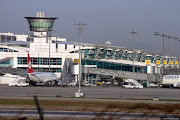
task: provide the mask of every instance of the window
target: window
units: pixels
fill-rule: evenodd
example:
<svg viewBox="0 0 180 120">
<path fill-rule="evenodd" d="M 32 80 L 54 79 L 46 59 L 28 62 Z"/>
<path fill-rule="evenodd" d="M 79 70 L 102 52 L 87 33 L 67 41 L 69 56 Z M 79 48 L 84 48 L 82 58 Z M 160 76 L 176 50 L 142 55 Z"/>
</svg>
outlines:
<svg viewBox="0 0 180 120">
<path fill-rule="evenodd" d="M 4 48 L 4 52 L 8 52 L 8 49 L 6 48 Z"/>
<path fill-rule="evenodd" d="M 92 65 L 96 65 L 98 63 L 96 61 L 92 61 Z"/>
<path fill-rule="evenodd" d="M 104 69 L 109 69 L 109 63 L 104 63 Z"/>
<path fill-rule="evenodd" d="M 16 36 L 12 36 L 12 41 L 16 41 Z"/>
<path fill-rule="evenodd" d="M 93 84 L 96 84 L 96 80 L 93 80 Z"/>
<path fill-rule="evenodd" d="M 27 58 L 23 57 L 18 57 L 18 64 L 29 64 L 27 62 Z"/>
<path fill-rule="evenodd" d="M 37 72 L 39 71 L 40 72 L 44 72 L 49 71 L 49 68 L 45 68 L 33 67 L 33 70 Z M 61 68 L 51 68 L 50 71 L 53 72 L 61 72 Z M 28 68 L 26 67 L 17 67 L 20 69 L 28 70 Z"/>
<path fill-rule="evenodd" d="M 11 42 L 11 36 L 6 36 L 7 38 L 6 42 Z"/>
<path fill-rule="evenodd" d="M 115 70 L 116 70 L 116 64 L 111 63 L 113 64 L 110 65 L 110 69 Z"/>
<path fill-rule="evenodd" d="M 33 64 L 37 65 L 38 63 L 38 59 L 37 58 L 33 58 L 32 60 L 32 64 Z"/>
<path fill-rule="evenodd" d="M 103 62 L 98 62 L 97 67 L 99 68 L 103 68 Z"/>
<path fill-rule="evenodd" d="M 42 28 L 43 28 L 43 23 L 39 23 L 39 27 Z"/>
<path fill-rule="evenodd" d="M 0 52 L 3 52 L 3 48 L 0 48 Z"/>
<path fill-rule="evenodd" d="M 0 62 L 0 64 L 8 64 L 9 65 L 10 64 L 10 60 L 5 60 L 7 61 Z"/>
<path fill-rule="evenodd" d="M 20 56 L 18 59 L 18 64 L 22 64 L 21 60 L 22 61 L 21 57 Z"/>
<path fill-rule="evenodd" d="M 5 41 L 5 35 L 1 35 L 1 43 L 4 43 Z"/>
<path fill-rule="evenodd" d="M 58 62 L 57 65 L 61 65 L 61 58 L 58 58 Z"/>
<path fill-rule="evenodd" d="M 32 65 L 49 65 L 49 58 L 31 58 Z M 51 58 L 50 60 L 50 64 L 53 65 L 61 65 L 62 58 L 61 60 L 61 58 Z M 23 57 L 18 57 L 18 64 L 29 64 L 27 62 L 27 58 Z"/>
</svg>

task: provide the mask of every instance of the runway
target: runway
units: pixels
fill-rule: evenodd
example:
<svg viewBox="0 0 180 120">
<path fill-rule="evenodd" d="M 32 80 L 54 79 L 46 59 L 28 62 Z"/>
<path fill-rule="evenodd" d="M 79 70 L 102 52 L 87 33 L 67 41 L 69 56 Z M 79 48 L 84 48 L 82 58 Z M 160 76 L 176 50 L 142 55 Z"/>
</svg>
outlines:
<svg viewBox="0 0 180 120">
<path fill-rule="evenodd" d="M 92 98 L 97 99 L 102 98 L 106 99 L 109 98 L 128 99 L 151 99 L 154 97 L 158 97 L 159 99 L 172 100 L 180 100 L 180 94 L 179 96 L 180 89 L 170 88 L 153 88 L 133 89 L 126 89 L 119 86 L 111 86 L 107 87 L 97 86 L 92 86 L 90 87 L 81 87 L 81 93 L 82 91 L 85 95 L 85 98 Z M 52 87 L 40 86 L 32 87 L 34 86 L 28 87 L 9 87 L 6 85 L 0 85 L 0 98 L 3 97 L 17 97 L 21 96 L 21 98 L 26 97 L 31 97 L 35 95 L 42 97 L 48 97 L 49 99 L 58 95 L 64 98 L 70 98 L 74 97 L 76 91 L 77 93 L 78 89 L 78 86 L 74 87 Z"/>
</svg>

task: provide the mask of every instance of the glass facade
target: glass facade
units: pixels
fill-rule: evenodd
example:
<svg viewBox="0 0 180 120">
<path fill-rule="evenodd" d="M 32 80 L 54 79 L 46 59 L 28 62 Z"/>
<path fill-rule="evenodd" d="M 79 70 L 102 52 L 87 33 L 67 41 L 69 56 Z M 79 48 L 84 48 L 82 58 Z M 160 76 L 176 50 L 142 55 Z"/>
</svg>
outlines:
<svg viewBox="0 0 180 120">
<path fill-rule="evenodd" d="M 31 58 L 32 65 L 49 65 L 49 58 Z M 60 58 L 50 58 L 50 65 L 61 65 L 62 59 Z M 26 62 L 28 62 L 27 57 L 18 57 L 18 64 L 27 64 L 25 65 L 29 64 Z"/>
<path fill-rule="evenodd" d="M 13 65 L 13 59 L 10 59 L 0 62 L 0 66 L 7 67 L 12 67 Z"/>
<path fill-rule="evenodd" d="M 0 52 L 18 52 L 18 51 L 6 48 L 0 48 Z"/>
<path fill-rule="evenodd" d="M 53 23 L 50 23 L 46 22 L 48 23 L 35 22 L 31 22 L 30 25 L 31 28 L 52 28 L 53 27 Z"/>
<path fill-rule="evenodd" d="M 97 81 L 96 74 L 88 74 L 90 75 L 86 76 L 86 82 L 87 84 L 91 84 L 96 85 Z"/>
<path fill-rule="evenodd" d="M 94 48 L 92 49 L 83 49 L 81 50 L 84 55 L 84 58 L 89 59 L 105 59 L 110 60 L 108 59 L 119 60 L 125 60 L 134 61 L 132 60 L 139 62 L 144 62 L 144 64 L 146 60 L 150 60 L 152 62 L 150 63 L 156 64 L 156 61 L 159 60 L 160 60 L 161 64 L 163 64 L 163 60 L 164 60 L 168 59 L 167 60 L 168 63 L 170 58 L 167 58 L 157 55 L 150 55 L 144 52 L 134 52 L 133 54 L 133 51 L 128 50 L 114 49 L 110 50 L 106 48 Z M 101 69 L 101 63 L 98 63 L 98 64 Z M 75 50 L 75 53 L 79 53 L 78 49 L 76 52 Z M 73 51 L 70 53 L 74 53 Z M 174 59 L 173 57 L 172 59 Z"/>
<path fill-rule="evenodd" d="M 52 31 L 53 23 L 54 25 L 54 20 L 58 18 L 52 18 L 38 17 L 24 17 L 28 20 L 30 31 L 37 31 L 41 32 L 48 31 Z"/>
<path fill-rule="evenodd" d="M 3 64 L 10 65 L 10 60 L 5 61 L 1 62 L 0 61 L 0 65 L 5 65 Z"/>
<path fill-rule="evenodd" d="M 9 42 L 14 41 L 16 41 L 16 36 L 4 35 L 0 35 L 1 39 L 1 43 Z"/>
<path fill-rule="evenodd" d="M 117 63 L 107 62 L 101 61 L 89 60 L 83 59 L 82 61 L 82 65 L 97 65 L 97 68 L 99 68 L 113 70 L 119 70 L 132 72 L 133 67 L 132 65 Z M 146 67 L 144 66 L 135 66 L 134 69 L 135 67 L 135 72 L 142 73 L 146 73 L 147 71 L 146 72 Z"/>
<path fill-rule="evenodd" d="M 37 72 L 44 72 L 49 71 L 49 68 L 42 68 L 38 67 L 37 69 L 37 67 L 33 67 L 33 70 Z M 50 71 L 53 72 L 61 72 L 61 68 L 50 68 Z M 27 71 L 28 71 L 28 68 L 26 67 L 18 67 L 19 69 L 23 69 Z"/>
</svg>

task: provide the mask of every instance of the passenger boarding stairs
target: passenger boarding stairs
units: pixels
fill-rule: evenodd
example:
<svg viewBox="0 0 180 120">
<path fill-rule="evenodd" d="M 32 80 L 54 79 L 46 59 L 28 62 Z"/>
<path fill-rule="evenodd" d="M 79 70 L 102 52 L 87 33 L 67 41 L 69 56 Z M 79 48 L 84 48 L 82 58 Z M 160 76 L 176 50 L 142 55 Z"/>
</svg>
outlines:
<svg viewBox="0 0 180 120">
<path fill-rule="evenodd" d="M 28 86 L 29 84 L 30 83 L 26 83 L 26 78 L 22 77 L 18 77 L 16 78 L 9 83 L 9 86 Z"/>
<path fill-rule="evenodd" d="M 140 83 L 133 79 L 126 79 L 125 82 L 129 82 L 134 84 L 134 85 L 139 87 L 137 88 L 143 88 L 143 84 L 142 86 Z"/>
<path fill-rule="evenodd" d="M 20 80 L 19 76 L 18 78 L 16 78 L 9 83 L 9 86 L 16 86 L 18 81 L 20 81 Z"/>
</svg>

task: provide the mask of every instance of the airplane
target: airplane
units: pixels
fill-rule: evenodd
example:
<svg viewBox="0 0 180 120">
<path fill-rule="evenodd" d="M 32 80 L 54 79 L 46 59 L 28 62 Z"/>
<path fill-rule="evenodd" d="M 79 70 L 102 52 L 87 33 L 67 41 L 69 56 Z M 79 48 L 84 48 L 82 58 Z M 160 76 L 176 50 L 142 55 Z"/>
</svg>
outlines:
<svg viewBox="0 0 180 120">
<path fill-rule="evenodd" d="M 29 54 L 28 52 L 28 78 L 31 85 L 45 85 L 52 86 L 57 84 L 58 82 L 58 77 L 55 73 L 49 72 L 36 72 L 33 70 Z"/>
<path fill-rule="evenodd" d="M 165 87 L 180 87 L 180 75 L 165 75 L 162 80 L 162 86 Z"/>
</svg>

